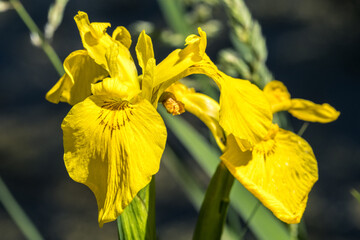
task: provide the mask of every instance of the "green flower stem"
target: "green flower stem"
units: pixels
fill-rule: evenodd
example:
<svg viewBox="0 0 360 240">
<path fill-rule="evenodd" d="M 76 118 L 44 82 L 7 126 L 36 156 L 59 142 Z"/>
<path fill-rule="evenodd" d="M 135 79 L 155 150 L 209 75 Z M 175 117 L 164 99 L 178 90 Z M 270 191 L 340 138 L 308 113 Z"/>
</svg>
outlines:
<svg viewBox="0 0 360 240">
<path fill-rule="evenodd" d="M 8 189 L 6 185 L 3 181 L 1 177 L 0 178 L 0 201 L 3 205 L 6 210 L 28 240 L 42 240 L 43 238 L 39 232 L 36 227 L 28 217 L 21 207 L 17 202 Z"/>
<path fill-rule="evenodd" d="M 40 45 L 59 74 L 61 77 L 64 73 L 64 70 L 62 64 L 62 63 L 58 56 L 50 44 L 45 39 L 43 34 L 37 26 L 31 17 L 23 6 L 19 0 L 9 0 L 10 4 L 11 4 L 18 14 L 30 31 L 34 36 L 38 36 L 40 39 Z"/>
<path fill-rule="evenodd" d="M 123 212 L 117 219 L 117 223 L 119 238 L 119 240 L 127 240 L 131 239 L 144 240 L 156 240 L 155 211 L 155 179 L 154 175 L 150 183 L 136 195 L 132 202 L 127 206 Z"/>
<path fill-rule="evenodd" d="M 212 178 L 209 185 L 201 208 L 195 230 L 193 240 L 200 240 L 202 239 L 207 240 L 215 240 L 220 239 L 225 221 L 227 213 L 228 206 L 230 201 L 229 198 L 231 188 L 234 182 L 234 178 L 227 169 L 221 161 L 217 168 L 215 173 Z"/>
<path fill-rule="evenodd" d="M 289 239 L 294 240 L 298 240 L 298 224 L 290 224 L 290 236 L 291 238 Z"/>
</svg>

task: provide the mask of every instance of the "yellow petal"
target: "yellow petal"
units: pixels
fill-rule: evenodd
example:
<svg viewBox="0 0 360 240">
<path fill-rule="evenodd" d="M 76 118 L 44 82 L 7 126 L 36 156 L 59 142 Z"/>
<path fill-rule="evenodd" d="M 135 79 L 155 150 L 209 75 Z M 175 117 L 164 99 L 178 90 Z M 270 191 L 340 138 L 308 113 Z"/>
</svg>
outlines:
<svg viewBox="0 0 360 240">
<path fill-rule="evenodd" d="M 340 112 L 336 111 L 332 106 L 326 103 L 322 104 L 316 104 L 310 101 L 302 99 L 292 99 L 291 102 L 291 106 L 290 110 L 288 110 L 290 114 L 291 114 L 295 117 L 301 120 L 307 121 L 314 122 L 326 123 L 334 121 L 339 117 L 340 113 Z"/>
<path fill-rule="evenodd" d="M 119 82 L 119 84 L 126 85 L 129 89 L 127 94 L 129 99 L 135 96 L 140 89 L 140 85 L 138 80 L 136 67 L 131 57 L 128 49 L 121 44 L 115 43 L 108 47 L 105 55 L 111 78 L 117 79 Z"/>
<path fill-rule="evenodd" d="M 60 101 L 64 102 L 68 102 L 69 104 L 73 105 L 83 100 L 91 94 L 90 90 L 91 84 L 97 82 L 95 81 L 101 80 L 108 75 L 107 71 L 100 66 L 96 64 L 92 58 L 91 59 L 85 50 L 79 50 L 71 53 L 65 60 L 63 65 L 66 73 L 63 76 L 55 85 L 46 95 L 46 99 L 51 102 L 56 103 Z"/>
<path fill-rule="evenodd" d="M 227 142 L 227 151 L 220 157 L 234 177 L 238 180 L 268 208 L 281 220 L 287 223 L 299 223 L 305 209 L 309 193 L 313 185 L 318 180 L 318 172 L 316 159 L 310 146 L 304 139 L 291 132 L 280 129 L 277 133 L 274 139 L 269 139 L 260 143 L 255 146 L 253 151 L 241 151 L 234 136 L 230 135 Z"/>
<path fill-rule="evenodd" d="M 199 28 L 197 28 L 200 36 L 194 35 L 187 36 L 186 43 L 187 46 L 183 49 L 178 49 L 169 54 L 165 59 L 156 66 L 155 73 L 154 84 L 155 88 L 154 93 L 154 98 L 153 102 L 157 102 L 162 93 L 173 83 L 185 76 L 190 74 L 184 74 L 189 70 L 187 69 L 197 63 L 201 62 L 204 55 L 207 42 L 206 33 Z"/>
<path fill-rule="evenodd" d="M 135 50 L 136 50 L 137 57 L 139 65 L 143 70 L 144 71 L 146 67 L 146 63 L 147 63 L 149 59 L 154 58 L 154 54 L 152 41 L 150 37 L 145 33 L 145 30 L 143 30 L 140 34 L 138 40 Z"/>
<path fill-rule="evenodd" d="M 132 87 L 132 86 L 125 83 L 120 82 L 118 79 L 114 78 L 106 78 L 101 82 L 94 84 L 92 84 L 91 89 L 91 91 L 93 95 L 106 96 L 109 98 L 118 99 L 130 101 L 135 95 L 140 93 L 140 90 L 135 91 Z"/>
<path fill-rule="evenodd" d="M 175 96 L 178 101 L 182 102 L 185 106 L 186 111 L 190 112 L 201 120 L 209 129 L 212 133 L 216 141 L 220 148 L 225 149 L 224 144 L 225 139 L 223 131 L 219 124 L 219 112 L 220 108 L 219 104 L 215 100 L 208 96 L 204 94 L 195 92 L 195 89 L 189 88 L 185 85 L 179 82 L 176 82 L 169 87 L 165 92 L 171 92 Z"/>
<path fill-rule="evenodd" d="M 286 87 L 282 82 L 274 80 L 270 82 L 265 86 L 263 90 L 265 94 L 265 95 L 270 103 L 272 110 L 273 113 L 281 111 L 287 111 L 291 106 L 291 99 L 290 101 L 291 96 Z"/>
<path fill-rule="evenodd" d="M 106 28 L 110 27 L 110 23 L 90 23 L 89 18 L 88 20 L 88 15 L 84 12 L 79 11 L 77 15 L 74 18 L 78 28 L 82 41 L 84 47 L 88 52 L 91 58 L 93 58 L 97 64 L 101 65 L 104 69 L 108 70 L 108 68 L 105 57 L 106 51 L 115 41 L 106 33 Z"/>
<path fill-rule="evenodd" d="M 225 75 L 220 84 L 221 85 L 220 106 L 220 124 L 227 134 L 232 134 L 240 139 L 239 142 L 240 147 L 243 151 L 251 149 L 256 144 L 262 140 L 267 134 L 269 129 L 272 124 L 272 113 L 268 102 L 263 93 L 258 87 L 246 80 L 236 79 Z"/>
<path fill-rule="evenodd" d="M 126 28 L 122 26 L 118 26 L 114 31 L 112 35 L 112 38 L 118 41 L 122 44 L 127 48 L 130 48 L 132 42 L 130 33 L 129 32 Z"/>
<path fill-rule="evenodd" d="M 116 101 L 103 96 L 91 96 L 73 107 L 63 121 L 62 126 L 64 137 L 64 159 L 67 170 L 72 179 L 88 186 L 94 193 L 97 201 L 99 212 L 99 222 L 100 226 L 107 222 L 114 221 L 139 191 L 149 183 L 152 177 L 159 169 L 160 159 L 164 149 L 166 140 L 166 129 L 162 119 L 150 103 L 140 98 L 133 103 Z"/>
<path fill-rule="evenodd" d="M 143 68 L 142 83 L 142 95 L 144 99 L 146 99 L 153 104 L 153 105 L 156 109 L 157 103 L 158 102 L 153 102 L 152 99 L 153 95 L 154 79 L 154 73 L 156 65 L 156 62 L 154 58 L 150 58 L 147 62 L 145 66 L 146 66 L 144 70 Z"/>
</svg>

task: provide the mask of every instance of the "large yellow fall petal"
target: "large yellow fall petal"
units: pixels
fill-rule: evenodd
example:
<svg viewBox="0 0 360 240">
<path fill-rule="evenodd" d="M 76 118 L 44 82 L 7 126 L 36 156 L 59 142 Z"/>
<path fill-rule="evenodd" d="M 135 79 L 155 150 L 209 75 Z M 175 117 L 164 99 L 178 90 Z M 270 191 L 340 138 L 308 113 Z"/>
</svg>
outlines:
<svg viewBox="0 0 360 240">
<path fill-rule="evenodd" d="M 110 99 L 102 95 L 95 95 L 87 98 L 73 107 L 63 121 L 62 126 L 64 137 L 64 158 L 67 171 L 72 179 L 88 186 L 94 193 L 97 201 L 99 212 L 99 222 L 100 226 L 117 218 L 138 192 L 150 182 L 151 178 L 159 169 L 160 159 L 164 149 L 166 140 L 166 129 L 162 119 L 150 103 L 140 98 L 131 103 L 124 101 L 123 102 Z"/>
<path fill-rule="evenodd" d="M 58 103 L 59 101 L 66 102 L 73 105 L 83 100 L 91 94 L 90 90 L 91 84 L 97 81 L 102 79 L 108 75 L 107 71 L 97 64 L 94 61 L 88 54 L 86 50 L 79 50 L 71 53 L 65 60 L 63 65 L 66 73 L 63 76 L 53 87 L 46 95 L 47 100 L 53 103 Z"/>
<path fill-rule="evenodd" d="M 291 107 L 288 111 L 290 114 L 299 119 L 305 121 L 313 122 L 328 123 L 334 121 L 339 117 L 340 113 L 340 112 L 336 111 L 332 106 L 326 103 L 322 104 L 316 104 L 310 101 L 302 99 L 292 99 L 291 102 Z"/>
<path fill-rule="evenodd" d="M 309 193 L 313 185 L 318 180 L 318 172 L 316 159 L 310 146 L 305 140 L 293 133 L 279 128 L 277 133 L 273 132 L 273 136 L 256 145 L 252 151 L 241 151 L 236 138 L 232 135 L 229 136 L 227 142 L 227 151 L 220 157 L 234 177 L 238 180 L 268 208 L 281 220 L 287 223 L 299 223 L 305 209 Z"/>
</svg>

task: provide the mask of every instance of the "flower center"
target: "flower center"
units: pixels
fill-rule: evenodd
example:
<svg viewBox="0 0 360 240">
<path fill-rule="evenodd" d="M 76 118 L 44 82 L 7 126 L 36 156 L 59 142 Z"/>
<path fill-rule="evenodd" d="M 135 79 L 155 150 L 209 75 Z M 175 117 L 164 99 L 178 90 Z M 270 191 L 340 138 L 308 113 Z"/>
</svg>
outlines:
<svg viewBox="0 0 360 240">
<path fill-rule="evenodd" d="M 275 137 L 279 130 L 279 128 L 277 124 L 273 124 L 269 130 L 268 133 L 261 142 L 255 145 L 254 150 L 256 152 L 260 154 L 265 154 L 263 155 L 268 156 L 274 153 L 276 148 L 276 144 Z"/>
</svg>

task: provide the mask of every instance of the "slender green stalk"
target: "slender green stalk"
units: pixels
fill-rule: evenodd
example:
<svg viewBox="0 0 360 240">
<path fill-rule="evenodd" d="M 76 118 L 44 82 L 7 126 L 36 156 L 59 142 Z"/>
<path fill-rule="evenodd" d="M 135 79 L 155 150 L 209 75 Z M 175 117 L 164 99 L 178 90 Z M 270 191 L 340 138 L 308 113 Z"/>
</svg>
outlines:
<svg viewBox="0 0 360 240">
<path fill-rule="evenodd" d="M 298 132 L 297 135 L 302 136 L 308 127 L 309 126 L 309 122 L 304 122 L 302 126 Z"/>
<path fill-rule="evenodd" d="M 193 238 L 195 240 L 216 240 L 220 239 L 223 229 L 225 221 L 230 200 L 229 197 L 231 188 L 234 182 L 234 178 L 227 169 L 221 161 L 215 173 L 212 178 L 209 185 L 203 202 L 200 210 Z"/>
<path fill-rule="evenodd" d="M 32 222 L 12 195 L 11 193 L 4 182 L 0 176 L 0 201 L 4 206 L 4 207 L 25 236 L 27 239 L 32 240 L 42 240 L 43 238 L 40 233 Z"/>
<path fill-rule="evenodd" d="M 290 224 L 290 239 L 293 240 L 298 240 L 298 224 Z"/>
<path fill-rule="evenodd" d="M 37 26 L 31 17 L 23 6 L 19 0 L 9 0 L 9 1 L 18 14 L 30 31 L 34 36 L 38 36 L 40 39 L 40 45 L 59 74 L 61 76 L 64 74 L 64 70 L 62 64 L 62 63 L 58 56 L 52 47 L 45 39 L 43 34 Z"/>
</svg>

